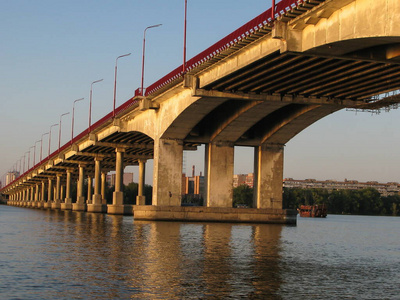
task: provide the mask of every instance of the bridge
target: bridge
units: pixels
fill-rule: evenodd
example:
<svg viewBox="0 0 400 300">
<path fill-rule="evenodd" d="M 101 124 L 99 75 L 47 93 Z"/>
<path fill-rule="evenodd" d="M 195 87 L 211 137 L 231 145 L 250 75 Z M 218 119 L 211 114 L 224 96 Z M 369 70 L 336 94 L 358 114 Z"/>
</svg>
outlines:
<svg viewBox="0 0 400 300">
<path fill-rule="evenodd" d="M 133 97 L 1 189 L 1 193 L 7 196 L 9 205 L 119 214 L 133 214 L 136 220 L 167 220 L 296 223 L 296 213 L 282 208 L 282 194 L 284 145 L 297 134 L 318 120 L 343 108 L 377 109 L 399 103 L 398 96 L 381 96 L 400 88 L 400 28 L 395 22 L 400 19 L 400 3 L 396 0 L 283 0 L 145 89 L 138 89 Z M 199 145 L 205 145 L 205 204 L 200 207 L 181 207 L 183 150 L 196 150 Z M 251 209 L 232 207 L 234 146 L 245 146 L 254 148 L 254 203 Z M 123 203 L 122 181 L 124 166 L 139 165 L 139 188 L 136 205 L 130 206 Z M 147 205 L 143 194 L 145 165 L 148 159 L 153 159 L 153 192 L 152 205 Z M 116 170 L 116 181 L 112 204 L 107 205 L 104 198 L 105 174 L 111 170 Z M 83 194 L 83 184 L 87 177 L 90 189 L 94 178 L 93 196 L 87 200 Z M 77 199 L 71 199 L 71 184 L 77 180 Z"/>
</svg>

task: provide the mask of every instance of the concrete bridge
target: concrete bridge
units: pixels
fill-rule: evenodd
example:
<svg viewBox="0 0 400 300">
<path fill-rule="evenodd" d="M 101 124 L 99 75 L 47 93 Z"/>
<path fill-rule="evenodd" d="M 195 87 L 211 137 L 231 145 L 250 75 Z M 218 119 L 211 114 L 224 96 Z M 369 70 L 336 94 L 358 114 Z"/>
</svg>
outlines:
<svg viewBox="0 0 400 300">
<path fill-rule="evenodd" d="M 377 96 L 400 88 L 400 27 L 396 25 L 400 17 L 400 4 L 398 0 L 283 0 L 220 41 L 142 91 L 138 89 L 133 97 L 2 189 L 0 193 L 8 195 L 8 204 L 42 208 L 67 209 L 115 214 L 133 213 L 136 219 L 208 221 L 296 223 L 296 212 L 282 209 L 282 192 L 284 145 L 298 133 L 320 119 L 343 108 L 378 108 L 398 102 L 397 98 L 382 98 Z M 205 144 L 205 204 L 201 207 L 181 207 L 183 150 L 195 150 L 201 144 Z M 255 191 L 253 209 L 232 208 L 234 146 L 245 146 L 254 148 Z M 124 166 L 139 165 L 139 192 L 136 205 L 128 206 L 123 203 L 122 179 Z M 152 205 L 146 205 L 143 193 L 145 165 L 148 159 L 154 159 Z M 104 197 L 105 173 L 115 169 L 116 181 L 113 203 L 107 206 Z M 86 199 L 82 192 L 85 178 L 94 179 L 94 192 L 91 199 Z M 77 199 L 71 199 L 71 183 L 77 179 Z M 66 197 L 61 199 L 64 188 Z"/>
</svg>

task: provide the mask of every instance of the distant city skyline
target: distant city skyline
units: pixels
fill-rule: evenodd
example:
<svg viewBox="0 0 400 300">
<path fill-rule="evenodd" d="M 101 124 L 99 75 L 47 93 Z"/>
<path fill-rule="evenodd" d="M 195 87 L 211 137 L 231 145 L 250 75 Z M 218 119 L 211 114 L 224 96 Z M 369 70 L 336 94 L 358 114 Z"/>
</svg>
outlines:
<svg viewBox="0 0 400 300">
<path fill-rule="evenodd" d="M 118 3 L 102 0 L 94 2 L 85 0 L 57 1 L 41 0 L 37 1 L 15 0 L 3 5 L 0 14 L 1 27 L 7 29 L 0 32 L 0 37 L 3 42 L 0 52 L 0 95 L 1 99 L 0 122 L 0 176 L 3 176 L 15 166 L 21 168 L 23 157 L 27 169 L 29 150 L 32 166 L 34 149 L 36 153 L 36 162 L 48 152 L 48 133 L 52 124 L 58 124 L 62 114 L 71 112 L 62 119 L 61 145 L 71 138 L 71 116 L 74 99 L 86 98 L 75 105 L 74 136 L 87 129 L 90 85 L 94 80 L 105 79 L 93 87 L 93 121 L 97 120 L 112 110 L 112 101 L 115 58 L 131 51 L 132 55 L 121 60 L 118 65 L 117 106 L 133 96 L 134 90 L 140 86 L 141 52 L 143 32 L 146 26 L 157 24 L 164 25 L 151 31 L 147 35 L 145 87 L 154 82 L 182 63 L 183 29 L 183 1 L 123 1 Z M 342 110 L 315 123 L 288 142 L 285 148 L 284 177 L 331 179 L 353 178 L 361 181 L 400 182 L 400 110 L 395 110 L 377 115 Z M 188 1 L 188 58 L 192 57 L 271 6 L 271 1 L 255 0 L 249 6 L 247 1 L 204 0 L 200 1 Z M 253 173 L 253 149 L 237 147 L 235 151 L 235 173 Z M 194 165 L 204 173 L 204 145 L 195 153 L 187 151 L 186 166 Z M 59 129 L 56 126 L 52 130 L 51 151 L 57 150 Z M 152 160 L 146 166 L 146 183 L 152 184 Z M 125 171 L 138 173 L 138 167 L 128 167 Z"/>
</svg>

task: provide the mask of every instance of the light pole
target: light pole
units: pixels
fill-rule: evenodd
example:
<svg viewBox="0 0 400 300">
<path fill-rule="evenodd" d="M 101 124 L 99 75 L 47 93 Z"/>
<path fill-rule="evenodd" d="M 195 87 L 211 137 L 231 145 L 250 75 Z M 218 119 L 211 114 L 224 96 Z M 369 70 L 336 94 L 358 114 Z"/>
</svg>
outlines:
<svg viewBox="0 0 400 300">
<path fill-rule="evenodd" d="M 35 148 L 35 146 L 31 146 L 29 149 L 28 165 L 28 170 L 30 166 L 30 152 L 31 154 L 30 150 L 31 148 Z M 34 162 L 33 165 L 34 167 Z"/>
<path fill-rule="evenodd" d="M 51 131 L 52 127 L 58 126 L 60 124 L 54 124 L 50 126 L 49 135 L 49 140 L 48 153 L 48 157 L 50 157 L 51 141 Z"/>
<path fill-rule="evenodd" d="M 25 169 L 25 164 L 22 169 L 22 158 L 24 161 L 24 165 L 25 163 L 25 156 L 22 156 L 20 159 L 20 174 L 23 174 L 25 172 L 24 167 Z"/>
<path fill-rule="evenodd" d="M 275 0 L 272 0 L 272 3 L 271 16 L 272 21 L 274 21 L 275 17 Z"/>
<path fill-rule="evenodd" d="M 28 166 L 26 171 L 29 170 L 29 159 L 30 151 L 26 151 L 28 152 L 25 152 L 24 159 L 24 171 L 25 169 L 25 159 L 27 153 L 28 155 Z"/>
<path fill-rule="evenodd" d="M 163 24 L 156 24 L 158 25 L 154 25 L 146 27 L 144 31 L 143 44 L 142 62 L 142 70 L 141 87 L 141 95 L 144 96 L 144 73 L 145 55 L 145 42 L 146 32 L 148 29 L 158 27 L 162 25 Z"/>
<path fill-rule="evenodd" d="M 36 164 L 35 161 L 36 162 L 35 158 L 36 160 L 36 144 L 39 142 L 41 142 L 41 140 L 39 140 L 35 142 L 34 149 L 34 161 L 33 165 L 35 166 Z"/>
<path fill-rule="evenodd" d="M 58 148 L 58 152 L 60 151 L 61 139 L 61 131 L 62 117 L 69 114 L 69 112 L 68 112 L 66 113 L 65 113 L 60 116 L 59 127 L 59 133 Z"/>
<path fill-rule="evenodd" d="M 97 80 L 91 83 L 90 95 L 89 112 L 89 124 L 88 129 L 89 127 L 89 133 L 91 130 L 91 118 L 92 102 L 92 94 L 93 84 L 103 81 L 103 79 L 99 79 L 101 80 Z"/>
<path fill-rule="evenodd" d="M 83 100 L 85 99 L 83 98 L 78 99 L 74 100 L 73 105 L 72 116 L 71 135 L 71 143 L 72 145 L 72 141 L 74 137 L 74 119 L 75 103 Z"/>
<path fill-rule="evenodd" d="M 40 157 L 40 161 L 42 161 L 42 156 L 43 142 L 43 138 L 44 136 L 49 134 L 49 132 L 42 134 L 41 140 L 41 144 Z"/>
<path fill-rule="evenodd" d="M 185 4 L 184 21 L 184 41 L 183 58 L 183 69 L 182 71 L 183 75 L 185 74 L 186 70 L 186 47 L 187 29 L 187 0 L 185 0 Z"/>
<path fill-rule="evenodd" d="M 113 106 L 113 117 L 115 117 L 116 100 L 116 90 L 117 74 L 117 63 L 119 58 L 125 57 L 131 55 L 131 53 L 130 53 L 123 55 L 119 56 L 116 58 L 115 67 L 115 74 L 114 85 L 114 89 Z"/>
</svg>

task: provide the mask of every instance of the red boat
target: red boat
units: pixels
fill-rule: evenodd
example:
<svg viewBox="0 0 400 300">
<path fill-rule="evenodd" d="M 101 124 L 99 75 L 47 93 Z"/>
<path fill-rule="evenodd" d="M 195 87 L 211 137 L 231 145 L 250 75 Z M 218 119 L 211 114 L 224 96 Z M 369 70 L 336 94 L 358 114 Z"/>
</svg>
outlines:
<svg viewBox="0 0 400 300">
<path fill-rule="evenodd" d="M 325 218 L 327 215 L 327 209 L 325 204 L 320 204 L 322 205 L 301 205 L 299 209 L 298 210 L 300 216 L 303 217 L 318 217 Z"/>
</svg>

